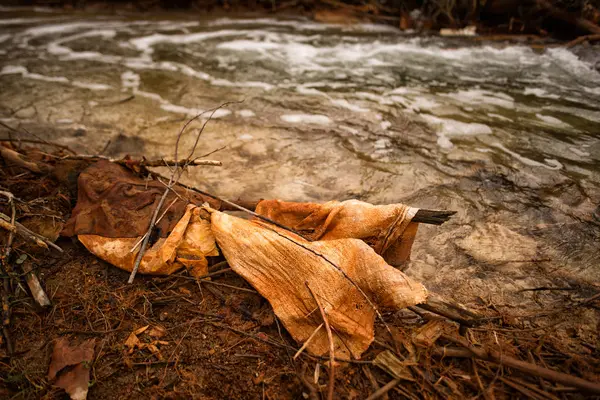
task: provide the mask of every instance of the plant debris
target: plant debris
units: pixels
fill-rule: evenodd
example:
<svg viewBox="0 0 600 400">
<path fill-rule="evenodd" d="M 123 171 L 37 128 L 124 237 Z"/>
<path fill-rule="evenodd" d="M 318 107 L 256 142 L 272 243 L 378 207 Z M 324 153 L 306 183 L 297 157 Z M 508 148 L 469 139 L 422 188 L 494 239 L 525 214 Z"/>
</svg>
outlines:
<svg viewBox="0 0 600 400">
<path fill-rule="evenodd" d="M 93 359 L 94 351 L 95 339 L 89 339 L 77 345 L 72 345 L 67 338 L 60 338 L 55 342 L 48 374 L 48 379 L 52 381 L 57 378 L 54 385 L 63 389 L 68 393 L 72 400 L 83 400 L 87 398 L 88 388 L 88 384 L 90 377 L 90 365 Z"/>
<path fill-rule="evenodd" d="M 381 268 L 382 273 L 403 278 L 368 245 L 369 240 L 345 239 L 308 241 L 294 233 L 261 220 L 247 221 L 210 208 L 211 229 L 218 225 L 216 239 L 232 269 L 220 257 L 207 258 L 209 280 L 191 276 L 187 269 L 164 276 L 141 276 L 131 285 L 126 284 L 128 274 L 91 254 L 79 243 L 60 237 L 56 244 L 63 252 L 37 246 L 32 241 L 0 228 L 0 244 L 10 255 L 2 258 L 3 343 L 0 349 L 0 396 L 4 398 L 59 398 L 65 389 L 73 396 L 88 389 L 92 398 L 152 397 L 257 398 L 283 399 L 304 397 L 377 398 L 386 394 L 391 398 L 450 398 L 485 397 L 580 398 L 600 393 L 600 355 L 597 343 L 578 333 L 577 327 L 598 307 L 599 294 L 571 290 L 565 300 L 536 312 L 477 299 L 475 294 L 466 309 L 429 295 L 426 303 L 389 311 L 383 305 L 397 301 L 383 288 L 378 294 L 376 274 L 362 282 L 343 262 L 356 255 L 364 261 L 363 268 Z M 18 148 L 9 143 L 2 145 L 21 155 L 0 161 L 0 190 L 11 193 L 15 201 L 0 200 L 0 211 L 38 235 L 31 213 L 47 223 L 66 223 L 77 197 L 73 181 L 92 161 L 64 160 L 63 148 L 49 156 L 35 148 Z M 338 338 L 349 337 L 337 320 L 335 302 L 352 292 L 351 302 L 369 310 L 371 306 L 351 281 L 372 298 L 382 318 L 370 316 L 373 336 L 353 353 Z M 308 326 L 300 342 L 315 334 L 303 351 L 280 308 L 286 306 L 269 297 L 269 290 L 280 290 L 288 273 L 298 283 L 304 324 Z M 26 274 L 35 272 L 52 305 L 41 310 L 24 287 Z M 282 278 L 270 286 L 265 278 L 261 284 L 257 274 L 266 259 Z M 50 349 L 54 343 L 86 354 L 59 362 Z M 327 277 L 311 280 L 299 258 L 321 267 Z M 328 282 L 343 282 L 344 292 L 328 291 Z M 325 319 L 330 325 L 333 342 L 326 337 Z M 277 259 L 264 252 L 277 246 Z M 235 236 L 232 226 L 247 233 Z M 350 315 L 358 317 L 365 311 L 359 310 Z M 334 353 L 329 351 L 329 343 L 335 343 Z M 87 343 L 83 352 L 76 343 Z M 145 234 L 143 225 L 135 237 Z M 25 262 L 31 272 L 22 271 Z M 48 373 L 50 365 L 56 377 Z"/>
</svg>

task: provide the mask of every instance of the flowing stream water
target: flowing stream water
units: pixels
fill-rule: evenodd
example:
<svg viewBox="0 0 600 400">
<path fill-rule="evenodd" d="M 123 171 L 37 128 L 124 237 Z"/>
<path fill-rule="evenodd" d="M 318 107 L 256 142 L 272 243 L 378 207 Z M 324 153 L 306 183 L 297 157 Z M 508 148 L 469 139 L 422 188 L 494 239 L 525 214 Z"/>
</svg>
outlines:
<svg viewBox="0 0 600 400">
<path fill-rule="evenodd" d="M 277 198 L 300 201 L 322 201 L 356 198 L 374 203 L 406 202 L 416 207 L 457 210 L 458 214 L 442 227 L 421 225 L 407 272 L 431 288 L 469 302 L 477 295 L 485 301 L 546 307 L 566 292 L 550 292 L 543 302 L 520 289 L 540 286 L 581 288 L 585 295 L 600 279 L 600 91 L 600 48 L 566 49 L 557 45 L 538 50 L 523 45 L 408 35 L 390 27 L 378 25 L 328 25 L 297 18 L 242 16 L 234 18 L 204 18 L 193 15 L 148 14 L 141 17 L 50 12 L 44 9 L 0 9 L 0 116 L 6 125 L 27 127 L 29 131 L 88 153 L 172 158 L 177 132 L 189 117 L 227 101 L 243 101 L 217 111 L 201 138 L 198 155 L 225 147 L 209 157 L 223 161 L 223 167 L 197 167 L 185 177 L 186 182 L 228 198 Z M 183 137 L 182 148 L 190 148 L 194 134 Z"/>
</svg>

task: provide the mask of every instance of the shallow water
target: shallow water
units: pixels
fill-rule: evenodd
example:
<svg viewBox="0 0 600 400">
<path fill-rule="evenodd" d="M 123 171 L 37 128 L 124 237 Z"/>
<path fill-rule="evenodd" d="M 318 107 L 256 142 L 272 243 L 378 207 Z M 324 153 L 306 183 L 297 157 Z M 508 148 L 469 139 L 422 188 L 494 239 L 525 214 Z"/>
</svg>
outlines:
<svg viewBox="0 0 600 400">
<path fill-rule="evenodd" d="M 458 210 L 458 215 L 442 227 L 422 226 L 407 273 L 425 281 L 429 287 L 470 302 L 474 295 L 504 299 L 508 295 L 527 303 L 531 298 L 516 291 L 525 287 L 579 285 L 587 290 L 600 278 L 600 80 L 598 48 L 567 50 L 556 46 L 537 51 L 527 47 L 471 40 L 411 36 L 386 26 L 368 25 L 345 26 L 320 24 L 299 18 L 203 18 L 181 15 L 145 15 L 141 18 L 5 9 L 0 10 L 0 117 L 11 126 L 19 125 L 85 152 L 154 157 L 172 157 L 177 132 L 188 117 L 227 101 L 243 101 L 219 110 L 203 135 L 197 155 L 227 146 L 209 157 L 223 161 L 223 168 L 197 168 L 186 177 L 187 182 L 230 198 L 276 198 L 304 201 L 357 198 L 375 203 L 407 202 L 416 207 Z M 192 134 L 182 140 L 184 149 L 192 145 Z"/>
</svg>

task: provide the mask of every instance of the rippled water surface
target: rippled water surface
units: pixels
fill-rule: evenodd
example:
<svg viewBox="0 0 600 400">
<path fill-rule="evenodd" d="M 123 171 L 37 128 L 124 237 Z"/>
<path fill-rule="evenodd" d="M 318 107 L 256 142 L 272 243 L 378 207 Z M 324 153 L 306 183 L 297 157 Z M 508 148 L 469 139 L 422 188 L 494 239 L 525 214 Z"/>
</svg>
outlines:
<svg viewBox="0 0 600 400">
<path fill-rule="evenodd" d="M 406 202 L 419 207 L 458 210 L 458 214 L 443 227 L 422 226 L 407 271 L 436 289 L 467 298 L 473 294 L 515 297 L 520 288 L 547 285 L 593 285 L 600 276 L 600 95 L 599 48 L 565 49 L 559 46 L 542 49 L 473 40 L 407 36 L 391 27 L 375 25 L 337 26 L 290 18 L 201 18 L 189 16 L 147 15 L 142 17 L 63 14 L 43 11 L 2 9 L 0 16 L 0 115 L 5 125 L 20 125 L 85 152 L 96 153 L 106 146 L 106 155 L 171 156 L 177 131 L 188 117 L 226 101 L 244 101 L 218 111 L 204 134 L 199 154 L 227 146 L 210 157 L 224 161 L 223 168 L 198 168 L 186 177 L 188 182 L 230 198 L 276 197 L 288 200 L 311 201 L 357 198 L 375 203 Z M 191 134 L 183 145 L 191 145 Z"/>
</svg>

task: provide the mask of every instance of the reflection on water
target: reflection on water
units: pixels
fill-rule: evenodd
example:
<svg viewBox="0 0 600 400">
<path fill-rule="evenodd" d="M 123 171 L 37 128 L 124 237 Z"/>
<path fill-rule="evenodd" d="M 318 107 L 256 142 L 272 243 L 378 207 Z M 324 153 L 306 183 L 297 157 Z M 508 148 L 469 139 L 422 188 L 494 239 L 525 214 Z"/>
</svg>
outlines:
<svg viewBox="0 0 600 400">
<path fill-rule="evenodd" d="M 416 206 L 459 210 L 458 216 L 442 227 L 422 226 L 408 272 L 426 281 L 430 287 L 469 299 L 472 289 L 515 296 L 518 288 L 547 285 L 591 284 L 600 277 L 600 74 L 594 67 L 596 51 L 590 50 L 577 54 L 557 46 L 541 51 L 522 46 L 404 35 L 392 28 L 374 25 L 336 26 L 295 19 L 222 18 L 201 20 L 187 16 L 155 15 L 136 21 L 125 17 L 65 14 L 3 9 L 0 13 L 1 86 L 0 111 L 4 123 L 39 127 L 50 137 L 89 152 L 97 152 L 110 140 L 107 153 L 155 156 L 172 154 L 175 135 L 185 118 L 225 101 L 244 100 L 215 114 L 216 119 L 203 136 L 203 151 L 228 146 L 213 157 L 224 161 L 223 169 L 196 169 L 185 178 L 193 184 L 233 198 L 277 197 L 290 200 L 319 200 L 358 198 L 376 203 L 406 201 Z"/>
</svg>

